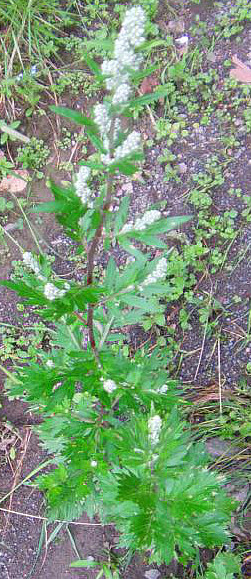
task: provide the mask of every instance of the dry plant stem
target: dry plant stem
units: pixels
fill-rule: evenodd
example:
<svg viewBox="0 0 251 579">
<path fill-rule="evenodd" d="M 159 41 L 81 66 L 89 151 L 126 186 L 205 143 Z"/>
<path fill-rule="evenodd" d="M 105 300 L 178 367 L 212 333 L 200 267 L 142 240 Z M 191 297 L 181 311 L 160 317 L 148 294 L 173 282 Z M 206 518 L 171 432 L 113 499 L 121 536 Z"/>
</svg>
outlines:
<svg viewBox="0 0 251 579">
<path fill-rule="evenodd" d="M 7 126 L 4 122 L 5 121 L 0 121 L 0 129 L 3 133 L 7 133 L 7 134 L 16 139 L 20 140 L 25 143 L 29 143 L 30 142 L 30 138 L 22 134 L 18 131 L 12 128 Z"/>
<path fill-rule="evenodd" d="M 18 511 L 0 507 L 0 511 L 5 513 L 9 513 L 17 515 L 26 517 L 27 518 L 35 519 L 50 522 L 50 520 L 46 517 L 41 516 L 32 514 L 30 514 Z M 88 523 L 77 521 L 70 521 L 71 525 L 85 526 L 92 527 L 97 527 L 95 526 L 104 527 L 103 523 Z M 54 523 L 64 523 L 69 524 L 69 521 L 65 520 L 55 520 Z M 114 523 L 106 523 L 106 526 L 114 526 Z"/>
<path fill-rule="evenodd" d="M 219 396 L 220 414 L 222 417 L 222 394 L 221 375 L 221 359 L 220 342 L 220 338 L 219 338 L 217 343 L 218 347 L 218 378 Z"/>
<path fill-rule="evenodd" d="M 14 491 L 17 486 L 19 477 L 22 469 L 24 459 L 26 454 L 30 439 L 31 435 L 31 431 L 30 429 L 26 431 L 25 436 L 23 442 L 23 449 L 21 457 L 18 462 L 12 486 L 11 493 L 9 496 L 9 512 L 6 518 L 5 525 L 3 531 L 3 535 L 6 533 L 8 528 L 10 516 L 10 511 L 12 506 L 13 496 Z"/>
<path fill-rule="evenodd" d="M 206 336 L 208 325 L 208 318 L 207 320 L 204 331 L 202 343 L 199 359 L 198 363 L 194 377 L 194 381 L 195 379 L 196 381 L 199 370 L 203 354 L 205 344 Z"/>
</svg>

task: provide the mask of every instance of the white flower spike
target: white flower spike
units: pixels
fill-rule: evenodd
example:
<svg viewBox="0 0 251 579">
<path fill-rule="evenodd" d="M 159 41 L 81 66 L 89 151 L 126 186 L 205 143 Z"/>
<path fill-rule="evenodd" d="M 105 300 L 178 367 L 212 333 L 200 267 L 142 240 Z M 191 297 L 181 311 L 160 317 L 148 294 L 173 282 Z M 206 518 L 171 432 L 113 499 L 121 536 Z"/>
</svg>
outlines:
<svg viewBox="0 0 251 579">
<path fill-rule="evenodd" d="M 76 194 L 81 200 L 83 204 L 83 205 L 87 205 L 91 208 L 93 205 L 92 201 L 90 201 L 90 196 L 91 198 L 92 193 L 90 189 L 87 184 L 87 180 L 89 179 L 90 175 L 90 171 L 89 167 L 85 166 L 82 166 L 79 171 L 76 178 L 75 184 L 75 188 Z"/>
<path fill-rule="evenodd" d="M 155 415 L 148 420 L 149 438 L 152 445 L 153 446 L 155 446 L 159 441 L 160 434 L 162 423 L 162 421 L 159 415 Z"/>
<path fill-rule="evenodd" d="M 124 234 L 132 230 L 143 230 L 145 229 L 161 218 L 161 214 L 160 211 L 156 210 L 148 210 L 142 217 L 138 217 L 135 222 L 135 224 L 134 225 L 131 221 L 127 224 L 125 224 L 120 232 L 122 234 Z"/>
<path fill-rule="evenodd" d="M 104 381 L 103 386 L 104 390 L 108 393 L 112 393 L 113 391 L 117 389 L 117 385 L 116 384 L 113 380 L 109 379 L 108 379 Z"/>
<path fill-rule="evenodd" d="M 147 277 L 142 283 L 139 289 L 142 290 L 143 287 L 151 284 L 155 283 L 161 279 L 165 278 L 167 273 L 167 262 L 166 258 L 161 258 L 158 263 L 154 271 L 150 274 Z"/>
<path fill-rule="evenodd" d="M 50 283 L 46 283 L 44 289 L 44 294 L 47 299 L 51 301 L 52 301 L 59 298 L 64 296 L 66 292 L 66 288 L 65 291 L 63 288 L 62 290 L 58 289 L 55 285 L 49 282 Z"/>
</svg>

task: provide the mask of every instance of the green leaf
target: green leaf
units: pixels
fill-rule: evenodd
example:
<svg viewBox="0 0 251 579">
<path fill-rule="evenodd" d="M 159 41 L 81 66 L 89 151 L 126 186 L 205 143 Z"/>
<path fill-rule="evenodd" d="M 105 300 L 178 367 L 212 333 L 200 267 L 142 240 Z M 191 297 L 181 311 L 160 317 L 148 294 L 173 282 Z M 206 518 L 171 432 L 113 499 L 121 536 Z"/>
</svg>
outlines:
<svg viewBox="0 0 251 579">
<path fill-rule="evenodd" d="M 166 39 L 158 39 L 147 42 L 142 46 L 142 50 L 147 53 L 152 53 L 153 49 L 158 47 L 161 46 L 169 47 L 173 45 L 173 41 L 172 37 L 168 36 L 167 35 Z"/>
<path fill-rule="evenodd" d="M 130 76 L 133 81 L 139 81 L 149 76 L 157 70 L 159 70 L 159 65 L 153 65 L 149 67 L 139 71 L 133 71 Z"/>
<path fill-rule="evenodd" d="M 130 196 L 125 196 L 122 200 L 119 207 L 119 210 L 117 211 L 114 226 L 114 232 L 116 236 L 122 228 L 126 221 L 128 214 L 130 200 Z"/>
<path fill-rule="evenodd" d="M 65 207 L 65 203 L 62 201 L 52 201 L 48 202 L 45 202 L 33 207 L 28 211 L 31 213 L 54 213 L 63 211 Z"/>
<path fill-rule="evenodd" d="M 62 107 L 53 105 L 49 107 L 52 111 L 71 120 L 77 124 L 84 126 L 90 130 L 94 133 L 98 134 L 98 129 L 94 121 L 88 117 L 85 116 L 81 113 L 77 111 L 70 109 L 66 107 Z"/>
<path fill-rule="evenodd" d="M 122 294 L 120 300 L 131 306 L 136 307 L 145 311 L 146 312 L 150 312 L 155 313 L 161 311 L 162 311 L 161 306 L 159 306 L 158 302 L 154 300 L 148 300 L 134 295 L 124 294 Z"/>
<path fill-rule="evenodd" d="M 96 149 L 100 151 L 100 152 L 104 154 L 107 153 L 106 149 L 105 149 L 101 140 L 91 129 L 90 131 L 87 127 L 86 132 L 86 133 L 89 137 L 89 138 Z"/>
<path fill-rule="evenodd" d="M 138 240 L 147 245 L 155 247 L 162 249 L 166 249 L 167 248 L 167 244 L 156 236 L 146 233 L 142 233 L 130 231 L 126 235 L 131 238 Z"/>
<path fill-rule="evenodd" d="M 50 205 L 50 201 L 48 205 L 42 205 L 44 211 L 46 211 L 54 208 L 55 214 L 58 222 L 64 227 L 65 231 L 70 237 L 79 241 L 82 239 L 82 232 L 79 223 L 79 219 L 84 216 L 87 210 L 76 195 L 75 191 L 73 187 L 64 188 L 58 185 L 51 180 L 50 183 L 50 187 L 55 199 L 55 202 L 60 204 L 58 205 Z M 39 212 L 41 206 L 36 207 L 36 212 Z"/>
<path fill-rule="evenodd" d="M 234 579 L 236 573 L 240 577 L 241 571 L 240 557 L 231 553 L 218 553 L 213 561 L 208 564 L 207 570 L 205 574 L 205 579 Z"/>
<path fill-rule="evenodd" d="M 97 79 L 102 82 L 104 81 L 104 75 L 103 75 L 99 66 L 86 52 L 85 54 L 84 52 L 83 57 L 86 63 Z"/>
<path fill-rule="evenodd" d="M 104 285 L 111 293 L 115 285 L 117 274 L 118 276 L 118 267 L 117 269 L 116 263 L 113 257 L 112 256 L 109 260 L 106 270 Z"/>
<path fill-rule="evenodd" d="M 15 282 L 4 280 L 0 280 L 0 284 L 18 293 L 22 297 L 27 299 L 28 303 L 36 305 L 47 305 L 48 301 L 43 294 L 42 291 L 35 290 L 35 289 L 29 286 L 22 281 Z"/>
<path fill-rule="evenodd" d="M 124 160 L 120 161 L 117 161 L 109 165 L 108 172 L 113 173 L 117 170 L 118 170 L 123 174 L 128 176 L 132 175 L 136 172 L 138 171 L 138 167 L 130 162 L 131 161 Z"/>
<path fill-rule="evenodd" d="M 70 564 L 70 567 L 75 568 L 93 568 L 97 566 L 98 564 L 98 563 L 94 561 L 90 561 L 87 559 L 88 560 L 83 559 L 82 561 L 81 559 L 76 561 L 75 561 Z"/>
<path fill-rule="evenodd" d="M 107 168 L 106 166 L 101 163 L 94 162 L 88 161 L 83 161 L 83 160 L 78 163 L 78 164 L 84 166 L 82 165 L 89 167 L 90 169 L 97 170 L 106 170 Z"/>
<path fill-rule="evenodd" d="M 160 88 L 149 94 L 147 94 L 141 97 L 137 97 L 129 102 L 129 107 L 131 108 L 135 108 L 133 107 L 141 105 L 140 106 L 152 103 L 153 102 L 157 101 L 167 95 L 169 91 L 169 87 L 165 88 L 164 86 Z"/>
</svg>

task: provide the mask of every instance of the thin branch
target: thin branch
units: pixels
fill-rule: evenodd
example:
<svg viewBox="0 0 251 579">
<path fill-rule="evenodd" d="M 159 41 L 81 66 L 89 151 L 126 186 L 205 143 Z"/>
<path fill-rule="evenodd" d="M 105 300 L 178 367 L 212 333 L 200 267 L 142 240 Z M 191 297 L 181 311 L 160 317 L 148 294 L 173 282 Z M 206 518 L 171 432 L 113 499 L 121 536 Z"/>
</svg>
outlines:
<svg viewBox="0 0 251 579">
<path fill-rule="evenodd" d="M 5 121 L 0 121 L 0 130 L 4 133 L 6 133 L 12 137 L 12 138 L 20 140 L 25 143 L 29 143 L 30 142 L 30 138 L 24 135 L 18 131 L 10 127 L 3 122 Z"/>
<path fill-rule="evenodd" d="M 219 396 L 220 414 L 221 416 L 222 414 L 222 394 L 221 375 L 221 359 L 220 342 L 220 338 L 218 338 L 218 378 Z"/>
<path fill-rule="evenodd" d="M 51 522 L 47 517 L 40 516 L 38 515 L 30 514 L 18 511 L 12 510 L 7 509 L 0 507 L 0 511 L 13 514 L 16 515 L 39 520 Z M 73 525 L 86 526 L 113 526 L 113 523 L 104 523 L 106 524 L 100 523 L 88 523 L 76 521 L 59 520 L 55 520 L 52 522 L 64 523 Z"/>
</svg>

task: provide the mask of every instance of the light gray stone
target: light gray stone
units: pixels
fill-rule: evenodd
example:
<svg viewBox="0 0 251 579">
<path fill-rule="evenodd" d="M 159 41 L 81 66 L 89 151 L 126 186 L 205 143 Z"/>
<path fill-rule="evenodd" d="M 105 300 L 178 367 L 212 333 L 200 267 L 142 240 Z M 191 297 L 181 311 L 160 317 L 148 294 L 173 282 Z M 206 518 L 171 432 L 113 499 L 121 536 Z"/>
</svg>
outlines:
<svg viewBox="0 0 251 579">
<path fill-rule="evenodd" d="M 158 579 L 160 576 L 160 572 L 156 569 L 149 569 L 151 570 L 146 571 L 145 575 L 143 575 L 147 578 L 145 579 Z"/>
<path fill-rule="evenodd" d="M 185 174 L 187 171 L 187 165 L 183 162 L 181 163 L 179 163 L 178 166 L 178 172 L 181 174 Z"/>
</svg>

